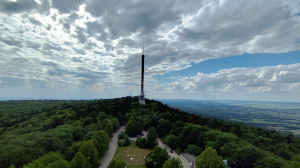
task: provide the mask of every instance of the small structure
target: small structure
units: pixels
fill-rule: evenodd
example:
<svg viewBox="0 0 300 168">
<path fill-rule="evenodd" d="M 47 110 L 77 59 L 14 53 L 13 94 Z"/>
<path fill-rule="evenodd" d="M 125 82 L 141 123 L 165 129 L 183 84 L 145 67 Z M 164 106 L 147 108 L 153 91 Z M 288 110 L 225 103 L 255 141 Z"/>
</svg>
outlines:
<svg viewBox="0 0 300 168">
<path fill-rule="evenodd" d="M 196 156 L 188 153 L 182 153 L 180 156 L 192 167 L 194 167 L 195 163 Z"/>
<path fill-rule="evenodd" d="M 228 160 L 224 160 L 222 161 L 226 164 L 226 168 L 230 168 L 232 167 L 228 166 Z"/>
</svg>

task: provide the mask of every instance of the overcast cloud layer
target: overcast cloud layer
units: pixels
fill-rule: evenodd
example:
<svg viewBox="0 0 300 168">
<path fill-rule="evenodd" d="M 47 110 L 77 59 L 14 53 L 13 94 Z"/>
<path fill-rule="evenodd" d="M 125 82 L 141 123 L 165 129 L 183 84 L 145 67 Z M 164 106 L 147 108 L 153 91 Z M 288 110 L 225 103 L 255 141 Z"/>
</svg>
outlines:
<svg viewBox="0 0 300 168">
<path fill-rule="evenodd" d="M 208 74 L 198 72 L 197 76 L 182 76 L 170 79 L 169 84 L 162 84 L 153 78 L 154 75 L 162 75 L 169 72 L 182 70 L 202 61 L 239 55 L 246 53 L 286 53 L 299 50 L 300 46 L 300 0 L 294 0 L 247 0 L 234 1 L 230 0 L 168 0 L 164 1 L 156 0 L 108 0 L 1 0 L 0 8 L 0 98 L 18 97 L 23 98 L 98 98 L 117 97 L 129 95 L 137 95 L 140 91 L 140 73 L 142 45 L 145 44 L 145 90 L 148 98 L 225 99 L 295 101 L 300 101 L 300 64 L 280 65 L 271 67 L 241 68 L 224 69 L 216 73 Z"/>
</svg>

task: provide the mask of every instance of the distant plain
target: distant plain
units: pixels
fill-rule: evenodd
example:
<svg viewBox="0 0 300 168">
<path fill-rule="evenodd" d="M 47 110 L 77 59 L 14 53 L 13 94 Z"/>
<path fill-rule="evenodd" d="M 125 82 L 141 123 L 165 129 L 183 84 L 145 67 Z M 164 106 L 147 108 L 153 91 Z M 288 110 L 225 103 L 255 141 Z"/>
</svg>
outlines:
<svg viewBox="0 0 300 168">
<path fill-rule="evenodd" d="M 292 133 L 296 135 L 300 136 L 300 103 L 292 102 L 275 102 L 253 101 L 229 101 L 225 100 L 213 101 L 198 100 L 162 99 L 158 99 L 165 104 L 167 104 L 171 107 L 180 109 L 180 110 L 205 116 L 210 117 L 244 123 L 248 125 L 270 129 L 274 129 L 277 131 L 284 133 Z"/>
</svg>

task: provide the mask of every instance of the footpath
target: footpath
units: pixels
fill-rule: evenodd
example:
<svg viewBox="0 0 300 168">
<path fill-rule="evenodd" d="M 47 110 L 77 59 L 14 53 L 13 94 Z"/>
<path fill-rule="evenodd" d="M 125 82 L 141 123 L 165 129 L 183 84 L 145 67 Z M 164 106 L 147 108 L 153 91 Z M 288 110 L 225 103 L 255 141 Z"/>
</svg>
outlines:
<svg viewBox="0 0 300 168">
<path fill-rule="evenodd" d="M 125 131 L 125 126 L 121 126 L 117 131 L 113 133 L 113 138 L 110 139 L 109 148 L 107 152 L 106 150 L 106 154 L 101 158 L 101 166 L 98 167 L 100 168 L 107 168 L 111 160 L 112 160 L 118 145 L 117 146 L 118 138 L 118 134 L 122 132 L 120 131 Z"/>
</svg>

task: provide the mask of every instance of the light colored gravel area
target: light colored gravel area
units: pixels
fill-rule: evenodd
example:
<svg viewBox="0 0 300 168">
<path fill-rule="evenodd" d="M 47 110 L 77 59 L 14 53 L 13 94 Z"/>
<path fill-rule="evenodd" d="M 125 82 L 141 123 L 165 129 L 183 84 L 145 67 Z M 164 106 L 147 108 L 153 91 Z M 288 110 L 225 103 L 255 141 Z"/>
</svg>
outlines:
<svg viewBox="0 0 300 168">
<path fill-rule="evenodd" d="M 102 157 L 101 162 L 101 166 L 98 167 L 101 168 L 107 168 L 115 153 L 117 147 L 118 135 L 121 131 L 125 131 L 125 126 L 121 126 L 117 131 L 113 133 L 113 138 L 110 139 L 109 149 L 108 150 L 104 156 Z"/>
</svg>

